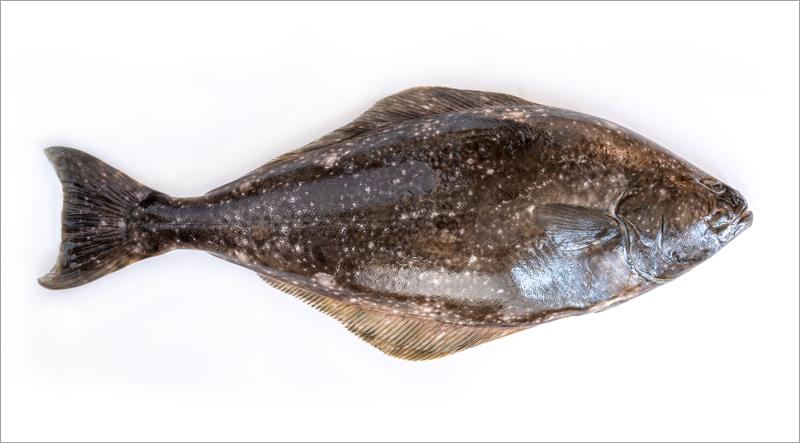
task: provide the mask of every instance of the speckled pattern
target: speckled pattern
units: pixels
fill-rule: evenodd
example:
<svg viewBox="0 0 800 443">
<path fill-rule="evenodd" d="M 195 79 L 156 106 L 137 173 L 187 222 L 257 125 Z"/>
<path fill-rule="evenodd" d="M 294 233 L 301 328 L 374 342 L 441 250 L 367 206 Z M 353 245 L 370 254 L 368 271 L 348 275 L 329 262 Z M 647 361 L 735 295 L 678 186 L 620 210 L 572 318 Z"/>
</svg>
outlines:
<svg viewBox="0 0 800 443">
<path fill-rule="evenodd" d="M 67 148 L 48 148 L 65 189 L 64 234 L 58 264 L 40 281 L 45 287 L 60 288 L 80 285 L 137 260 L 179 248 L 201 249 L 253 270 L 285 290 L 332 303 L 330 310 L 352 309 L 462 328 L 524 328 L 556 318 L 600 310 L 631 298 L 677 276 L 712 255 L 753 221 L 741 194 L 649 140 L 608 121 L 499 94 L 441 88 L 414 88 L 384 99 L 351 124 L 201 197 L 181 199 L 155 192 L 87 154 Z"/>
</svg>

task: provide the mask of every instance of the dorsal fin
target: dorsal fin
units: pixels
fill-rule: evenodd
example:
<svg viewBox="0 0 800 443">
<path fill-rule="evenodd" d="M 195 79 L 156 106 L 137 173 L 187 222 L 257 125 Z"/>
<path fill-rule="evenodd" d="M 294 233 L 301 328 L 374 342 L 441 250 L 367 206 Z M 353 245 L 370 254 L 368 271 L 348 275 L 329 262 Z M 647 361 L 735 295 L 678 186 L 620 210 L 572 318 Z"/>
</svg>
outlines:
<svg viewBox="0 0 800 443">
<path fill-rule="evenodd" d="M 481 326 L 466 326 L 399 315 L 381 311 L 362 308 L 265 275 L 260 275 L 263 280 L 277 289 L 292 295 L 341 322 L 348 330 L 388 355 L 406 360 L 427 360 L 441 357 L 523 330 L 527 327 Z"/>
<path fill-rule="evenodd" d="M 532 105 L 533 103 L 514 96 L 498 93 L 456 89 L 443 87 L 414 87 L 383 98 L 350 123 L 316 140 L 293 152 L 299 153 L 340 142 L 347 139 L 374 131 L 387 125 L 456 111 L 506 105 L 509 106 Z"/>
<path fill-rule="evenodd" d="M 457 111 L 507 105 L 531 105 L 531 102 L 506 94 L 456 89 L 441 87 L 414 87 L 382 99 L 351 123 L 312 143 L 307 146 L 321 146 L 340 141 L 344 139 L 374 131 L 388 124 L 412 120 Z"/>
<path fill-rule="evenodd" d="M 209 193 L 228 191 L 246 177 L 254 175 L 275 164 L 295 159 L 315 150 L 361 135 L 377 130 L 387 125 L 450 112 L 505 105 L 509 106 L 532 105 L 533 103 L 507 94 L 455 89 L 443 87 L 417 87 L 407 89 L 379 100 L 365 112 L 348 124 L 302 147 L 279 156 L 235 181 L 209 191 Z"/>
</svg>

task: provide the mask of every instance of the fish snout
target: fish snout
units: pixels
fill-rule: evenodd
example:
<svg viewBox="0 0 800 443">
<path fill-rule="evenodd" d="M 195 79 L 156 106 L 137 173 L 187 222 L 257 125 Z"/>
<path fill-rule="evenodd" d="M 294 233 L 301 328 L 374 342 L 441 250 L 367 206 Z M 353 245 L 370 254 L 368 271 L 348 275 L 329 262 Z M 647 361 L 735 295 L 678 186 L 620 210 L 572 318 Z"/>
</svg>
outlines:
<svg viewBox="0 0 800 443">
<path fill-rule="evenodd" d="M 709 224 L 713 231 L 715 231 L 724 245 L 752 225 L 753 217 L 752 212 L 748 210 L 748 204 L 742 195 L 736 190 L 719 182 L 715 182 L 715 185 L 712 190 L 716 195 L 716 208 L 709 220 Z"/>
<path fill-rule="evenodd" d="M 725 189 L 718 197 L 721 202 L 728 207 L 736 214 L 743 214 L 747 207 L 747 204 L 744 198 L 739 192 L 732 188 L 725 186 Z"/>
<path fill-rule="evenodd" d="M 752 211 L 746 210 L 746 204 L 745 209 L 738 218 L 739 219 L 735 222 L 734 229 L 734 236 L 739 234 L 751 226 L 753 221 L 753 215 Z"/>
<path fill-rule="evenodd" d="M 733 230 L 733 238 L 743 231 L 751 226 L 753 221 L 753 216 L 752 212 L 748 210 L 748 205 L 742 194 L 732 188 L 726 186 L 726 191 L 719 197 L 730 209 L 734 215 L 732 222 Z"/>
</svg>

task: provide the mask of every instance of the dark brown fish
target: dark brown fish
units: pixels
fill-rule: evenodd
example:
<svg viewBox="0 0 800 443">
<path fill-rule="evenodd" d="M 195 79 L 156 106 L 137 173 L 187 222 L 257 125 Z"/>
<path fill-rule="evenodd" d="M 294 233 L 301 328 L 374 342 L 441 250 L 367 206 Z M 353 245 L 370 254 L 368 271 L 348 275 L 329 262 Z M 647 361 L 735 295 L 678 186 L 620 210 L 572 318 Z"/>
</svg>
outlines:
<svg viewBox="0 0 800 443">
<path fill-rule="evenodd" d="M 150 189 L 86 153 L 61 146 L 46 149 L 64 187 L 62 243 L 54 269 L 38 281 L 45 287 L 57 289 L 79 286 L 139 260 L 180 248 L 203 250 L 259 273 L 266 282 L 302 299 L 341 321 L 349 330 L 391 356 L 430 360 L 557 318 L 601 310 L 626 301 L 680 275 L 716 252 L 753 222 L 741 194 L 649 140 L 605 120 L 501 94 L 440 88 L 413 88 L 381 100 L 352 123 L 296 151 L 284 155 L 233 182 L 195 198 L 174 198 Z"/>
</svg>

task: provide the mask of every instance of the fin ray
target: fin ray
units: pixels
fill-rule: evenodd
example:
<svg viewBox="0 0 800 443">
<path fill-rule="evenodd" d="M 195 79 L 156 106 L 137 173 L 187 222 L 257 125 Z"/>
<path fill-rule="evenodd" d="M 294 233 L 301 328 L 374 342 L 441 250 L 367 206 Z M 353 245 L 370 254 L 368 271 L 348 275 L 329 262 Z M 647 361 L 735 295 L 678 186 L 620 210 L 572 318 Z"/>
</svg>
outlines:
<svg viewBox="0 0 800 443">
<path fill-rule="evenodd" d="M 599 211 L 585 207 L 562 204 L 550 204 L 538 206 L 534 209 L 535 219 L 549 237 L 558 245 L 570 250 L 578 250 L 593 244 L 606 242 L 620 235 L 619 226 L 613 218 Z"/>
<path fill-rule="evenodd" d="M 41 285 L 50 289 L 65 289 L 85 284 L 148 256 L 147 251 L 140 250 L 131 240 L 129 221 L 130 213 L 148 196 L 156 192 L 93 156 L 75 149 L 63 147 L 49 147 L 44 152 L 55 168 L 63 189 L 62 230 L 58 256 L 52 270 L 38 280 Z"/>
<path fill-rule="evenodd" d="M 383 98 L 350 123 L 327 134 L 298 149 L 283 154 L 250 172 L 241 178 L 212 190 L 206 194 L 228 192 L 244 180 L 260 173 L 274 165 L 299 158 L 315 150 L 341 142 L 354 137 L 374 131 L 386 125 L 450 112 L 504 105 L 512 106 L 529 105 L 534 103 L 507 94 L 457 89 L 442 87 L 414 87 Z"/>
<path fill-rule="evenodd" d="M 442 357 L 522 330 L 527 327 L 487 326 L 471 326 L 446 323 L 422 318 L 410 317 L 359 307 L 265 275 L 259 275 L 263 280 L 275 288 L 294 296 L 315 308 L 339 321 L 344 327 L 357 336 L 388 355 L 407 360 L 424 360 Z"/>
</svg>

